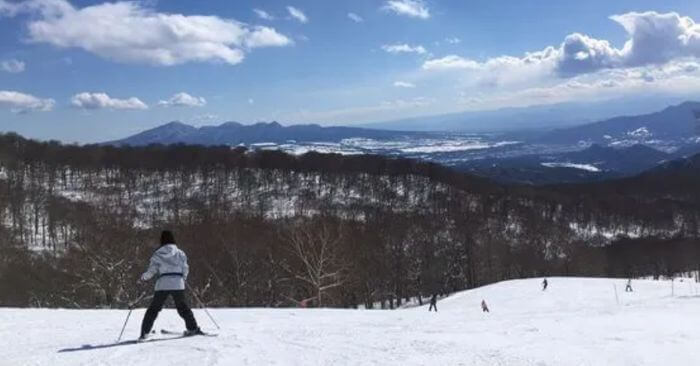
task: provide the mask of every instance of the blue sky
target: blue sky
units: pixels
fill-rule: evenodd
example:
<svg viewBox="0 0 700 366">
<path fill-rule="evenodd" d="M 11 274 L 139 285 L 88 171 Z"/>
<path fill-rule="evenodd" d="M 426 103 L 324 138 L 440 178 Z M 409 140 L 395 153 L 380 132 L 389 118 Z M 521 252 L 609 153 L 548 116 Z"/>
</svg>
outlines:
<svg viewBox="0 0 700 366">
<path fill-rule="evenodd" d="M 196 126 L 234 120 L 245 123 L 275 120 L 284 123 L 354 124 L 436 114 L 575 101 L 595 101 L 653 93 L 693 97 L 700 93 L 700 27 L 693 22 L 700 19 L 700 4 L 694 1 L 619 0 L 613 1 L 408 0 L 290 1 L 171 0 L 123 2 L 76 0 L 0 0 L 0 131 L 16 131 L 31 137 L 92 143 L 121 137 L 176 119 Z"/>
</svg>

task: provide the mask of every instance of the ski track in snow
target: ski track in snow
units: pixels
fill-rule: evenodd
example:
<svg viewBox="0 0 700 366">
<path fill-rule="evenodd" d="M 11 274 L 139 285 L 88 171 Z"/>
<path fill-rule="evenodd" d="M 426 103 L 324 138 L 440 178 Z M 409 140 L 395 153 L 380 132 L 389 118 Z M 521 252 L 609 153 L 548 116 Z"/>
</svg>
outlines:
<svg viewBox="0 0 700 366">
<path fill-rule="evenodd" d="M 217 332 L 219 337 L 194 337 L 121 345 L 114 344 L 127 313 L 123 310 L 0 309 L 0 342 L 6 346 L 0 349 L 0 365 L 72 366 L 77 365 L 145 365 L 154 366 L 177 365 L 513 365 L 531 366 L 590 365 L 692 365 L 700 358 L 700 319 L 700 286 L 688 280 L 674 282 L 674 296 L 671 296 L 671 281 L 638 280 L 633 282 L 635 293 L 624 293 L 624 279 L 550 278 L 548 291 L 541 291 L 540 279 L 508 281 L 456 294 L 438 302 L 438 313 L 427 312 L 427 306 L 398 310 L 275 309 L 215 309 L 209 310 L 223 328 L 216 331 L 203 310 L 194 309 L 198 321 L 204 329 Z M 174 309 L 163 309 L 155 325 L 155 329 L 181 330 L 184 326 Z M 145 309 L 136 309 L 132 314 L 124 338 L 131 342 L 137 335 Z M 482 313 L 479 306 L 484 298 L 492 313 Z M 170 337 L 157 334 L 155 338 Z"/>
</svg>

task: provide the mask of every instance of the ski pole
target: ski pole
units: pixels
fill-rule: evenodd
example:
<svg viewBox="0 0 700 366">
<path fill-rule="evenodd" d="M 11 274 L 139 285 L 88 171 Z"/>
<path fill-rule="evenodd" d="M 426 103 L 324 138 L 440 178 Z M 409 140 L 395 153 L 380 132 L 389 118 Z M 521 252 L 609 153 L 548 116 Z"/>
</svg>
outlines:
<svg viewBox="0 0 700 366">
<path fill-rule="evenodd" d="M 139 297 L 133 302 L 129 304 L 129 311 L 126 319 L 124 323 L 119 336 L 117 340 L 119 343 L 123 335 L 124 331 L 134 307 L 143 297 L 146 293 L 146 291 L 143 291 Z"/>
<path fill-rule="evenodd" d="M 119 343 L 121 339 L 131 314 L 133 310 L 134 309 L 130 308 L 126 319 L 124 323 L 119 336 L 117 340 L 117 343 Z"/>
<path fill-rule="evenodd" d="M 205 305 L 198 296 L 194 290 L 191 292 L 199 303 L 207 315 L 216 327 L 216 328 L 220 330 L 221 329 L 214 319 L 208 311 Z"/>
</svg>

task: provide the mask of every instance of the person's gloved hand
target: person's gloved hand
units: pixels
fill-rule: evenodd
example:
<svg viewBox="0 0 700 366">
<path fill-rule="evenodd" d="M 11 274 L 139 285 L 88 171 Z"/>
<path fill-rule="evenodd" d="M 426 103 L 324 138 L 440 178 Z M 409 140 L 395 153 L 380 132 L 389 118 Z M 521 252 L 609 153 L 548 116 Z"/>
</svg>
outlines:
<svg viewBox="0 0 700 366">
<path fill-rule="evenodd" d="M 148 275 L 147 277 L 147 273 L 145 273 L 140 277 L 139 282 L 145 282 L 149 280 Z"/>
</svg>

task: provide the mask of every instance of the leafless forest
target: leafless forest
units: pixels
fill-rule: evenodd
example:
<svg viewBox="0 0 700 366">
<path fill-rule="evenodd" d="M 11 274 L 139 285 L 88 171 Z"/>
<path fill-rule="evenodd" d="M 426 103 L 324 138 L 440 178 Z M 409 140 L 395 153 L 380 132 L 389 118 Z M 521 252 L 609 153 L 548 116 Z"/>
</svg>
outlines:
<svg viewBox="0 0 700 366">
<path fill-rule="evenodd" d="M 188 253 L 191 269 L 189 287 L 210 306 L 334 306 L 397 307 L 410 298 L 444 294 L 507 279 L 547 275 L 651 275 L 656 276 L 699 269 L 700 263 L 700 172 L 695 164 L 651 173 L 628 179 L 594 184 L 535 187 L 501 185 L 432 164 L 374 156 L 347 156 L 312 153 L 296 157 L 273 151 L 251 152 L 241 148 L 184 146 L 130 148 L 62 145 L 56 142 L 40 143 L 11 134 L 0 135 L 0 306 L 124 307 L 146 288 L 136 280 L 146 266 L 162 229 L 174 230 L 180 246 Z"/>
</svg>

